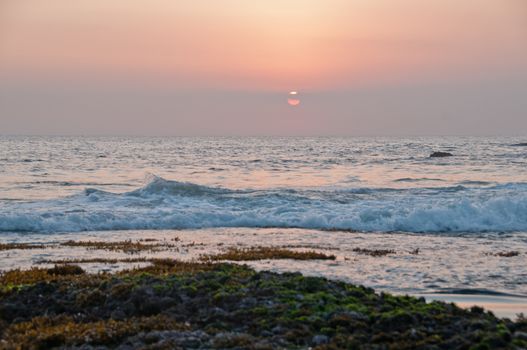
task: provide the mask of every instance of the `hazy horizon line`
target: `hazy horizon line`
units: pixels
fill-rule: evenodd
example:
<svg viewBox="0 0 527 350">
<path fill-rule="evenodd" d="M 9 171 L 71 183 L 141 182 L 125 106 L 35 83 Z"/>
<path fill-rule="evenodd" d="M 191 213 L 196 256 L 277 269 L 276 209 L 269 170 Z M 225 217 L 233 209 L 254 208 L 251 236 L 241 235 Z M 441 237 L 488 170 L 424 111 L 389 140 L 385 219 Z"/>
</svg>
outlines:
<svg viewBox="0 0 527 350">
<path fill-rule="evenodd" d="M 314 138 L 318 137 L 325 138 L 333 138 L 374 137 L 395 137 L 399 138 L 424 137 L 475 137 L 479 138 L 492 137 L 527 137 L 527 133 L 519 134 L 457 134 L 301 134 L 297 135 L 289 134 L 243 134 L 217 134 L 154 134 L 110 134 L 96 133 L 78 134 L 74 133 L 70 134 L 46 134 L 8 133 L 6 134 L 0 133 L 0 137 L 106 137 L 110 138 L 114 137 L 161 138 Z"/>
</svg>

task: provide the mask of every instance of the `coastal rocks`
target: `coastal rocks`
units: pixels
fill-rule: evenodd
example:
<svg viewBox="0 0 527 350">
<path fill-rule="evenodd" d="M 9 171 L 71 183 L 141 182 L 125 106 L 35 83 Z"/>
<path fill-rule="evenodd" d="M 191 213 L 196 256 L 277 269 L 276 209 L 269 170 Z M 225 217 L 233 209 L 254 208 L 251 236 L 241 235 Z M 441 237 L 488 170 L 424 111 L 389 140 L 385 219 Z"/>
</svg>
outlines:
<svg viewBox="0 0 527 350">
<path fill-rule="evenodd" d="M 521 147 L 527 147 L 527 142 L 522 142 L 524 143 L 519 143 L 513 144 L 510 146 Z"/>
<path fill-rule="evenodd" d="M 479 308 L 465 310 L 453 305 L 405 296 L 394 296 L 386 293 L 376 294 L 372 289 L 294 273 L 257 272 L 245 266 L 226 264 L 205 264 L 162 261 L 155 265 L 122 273 L 98 275 L 83 274 L 59 275 L 53 280 L 46 280 L 50 276 L 37 270 L 17 273 L 24 285 L 12 285 L 6 290 L 6 275 L 0 274 L 0 338 L 4 340 L 0 347 L 11 348 L 49 347 L 95 349 L 109 348 L 126 349 L 146 348 L 223 349 L 263 349 L 316 347 L 320 349 L 363 348 L 362 344 L 372 344 L 372 348 L 503 348 L 526 347 L 527 322 L 501 320 Z M 40 277 L 45 278 L 45 282 L 38 282 Z"/>
<path fill-rule="evenodd" d="M 391 254 L 396 254 L 395 250 L 377 249 L 376 249 L 356 248 L 354 248 L 353 251 L 359 254 L 372 256 L 373 257 L 382 257 Z"/>
<path fill-rule="evenodd" d="M 339 327 L 347 327 L 354 324 L 358 322 L 365 322 L 369 321 L 367 316 L 357 312 L 350 311 L 348 312 L 339 312 L 334 314 L 329 318 L 328 323 L 331 327 L 335 328 Z"/>
<path fill-rule="evenodd" d="M 104 293 L 97 289 L 94 289 L 96 290 L 85 292 L 87 293 L 79 293 L 76 298 L 76 304 L 80 305 L 81 307 L 85 307 L 96 306 L 104 303 L 106 299 L 106 297 Z"/>
<path fill-rule="evenodd" d="M 327 344 L 329 341 L 329 337 L 325 335 L 315 335 L 312 339 L 312 344 L 316 346 L 323 345 L 323 344 Z"/>
<path fill-rule="evenodd" d="M 205 348 L 204 344 L 210 344 L 211 336 L 205 332 L 199 330 L 197 331 L 162 331 L 144 332 L 129 338 L 117 349 L 135 349 L 147 347 L 151 348 L 170 349 L 168 348 L 183 349 L 196 349 Z"/>
<path fill-rule="evenodd" d="M 287 330 L 286 328 L 279 325 L 280 326 L 276 326 L 271 329 L 271 332 L 275 334 L 282 334 L 286 332 Z"/>
<path fill-rule="evenodd" d="M 110 317 L 115 320 L 120 321 L 124 320 L 126 317 L 126 313 L 121 309 L 117 309 L 113 311 L 112 312 L 110 316 Z"/>
<path fill-rule="evenodd" d="M 20 304 L 22 303 L 15 303 L 5 302 L 0 305 L 0 315 L 2 315 L 2 318 L 9 322 L 9 321 L 14 319 L 18 316 L 20 316 L 20 314 L 21 308 L 25 308 Z"/>
<path fill-rule="evenodd" d="M 350 312 L 345 312 L 344 314 L 356 321 L 359 321 L 366 322 L 370 319 L 367 316 L 361 313 L 353 311 L 348 311 Z"/>
<path fill-rule="evenodd" d="M 48 275 L 80 275 L 85 273 L 85 272 L 80 266 L 74 265 L 55 265 L 54 267 L 47 270 Z"/>
<path fill-rule="evenodd" d="M 432 153 L 431 153 L 429 157 L 431 158 L 442 157 L 449 157 L 453 156 L 453 154 L 448 152 L 437 151 Z"/>
<path fill-rule="evenodd" d="M 254 343 L 254 338 L 246 334 L 233 332 L 222 332 L 217 334 L 216 334 L 212 341 L 213 346 L 216 348 L 227 348 L 242 347 L 246 347 L 253 343 Z"/>
</svg>

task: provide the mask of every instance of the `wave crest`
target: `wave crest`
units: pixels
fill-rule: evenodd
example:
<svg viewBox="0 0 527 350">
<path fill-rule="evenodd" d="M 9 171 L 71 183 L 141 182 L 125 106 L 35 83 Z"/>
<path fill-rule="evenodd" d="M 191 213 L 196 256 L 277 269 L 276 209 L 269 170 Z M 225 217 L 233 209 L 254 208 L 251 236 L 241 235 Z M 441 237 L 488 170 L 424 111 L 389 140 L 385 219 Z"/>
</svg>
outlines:
<svg viewBox="0 0 527 350">
<path fill-rule="evenodd" d="M 86 231 L 147 229 L 178 229 L 224 227 L 270 227 L 353 230 L 371 232 L 500 232 L 527 231 L 527 184 L 503 184 L 491 187 L 479 188 L 452 187 L 396 189 L 355 188 L 326 191 L 303 191 L 290 189 L 241 191 L 210 187 L 190 183 L 166 180 L 160 177 L 152 177 L 146 185 L 133 191 L 119 194 L 87 188 L 82 195 L 53 200 L 24 203 L 4 203 L 0 208 L 0 231 L 67 232 Z"/>
<path fill-rule="evenodd" d="M 188 182 L 180 182 L 172 180 L 167 180 L 158 176 L 153 175 L 149 177 L 146 185 L 136 190 L 127 193 L 125 195 L 147 197 L 153 195 L 185 196 L 202 196 L 222 194 L 228 193 L 232 191 L 226 189 L 209 187 Z"/>
</svg>

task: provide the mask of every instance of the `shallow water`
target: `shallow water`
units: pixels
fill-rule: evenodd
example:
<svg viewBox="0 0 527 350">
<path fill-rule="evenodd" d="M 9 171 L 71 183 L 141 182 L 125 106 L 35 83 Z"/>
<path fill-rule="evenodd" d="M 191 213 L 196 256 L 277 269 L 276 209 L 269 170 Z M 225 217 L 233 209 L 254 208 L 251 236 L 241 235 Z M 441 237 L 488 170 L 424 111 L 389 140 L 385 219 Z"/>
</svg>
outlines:
<svg viewBox="0 0 527 350">
<path fill-rule="evenodd" d="M 335 232 L 299 229 L 268 229 L 225 228 L 221 229 L 185 230 L 116 231 L 57 234 L 33 234 L 21 233 L 8 237 L 2 236 L 0 243 L 19 242 L 55 244 L 51 249 L 11 250 L 0 252 L 3 269 L 32 266 L 42 260 L 92 258 L 166 257 L 187 260 L 198 259 L 201 255 L 218 253 L 230 247 L 274 246 L 297 250 L 314 250 L 337 256 L 335 260 L 312 260 L 308 261 L 274 260 L 247 262 L 252 267 L 280 272 L 287 271 L 299 271 L 306 274 L 338 279 L 371 287 L 377 290 L 405 294 L 457 294 L 486 296 L 527 297 L 527 274 L 525 268 L 527 253 L 527 233 L 466 235 L 387 233 L 369 233 Z M 131 254 L 60 246 L 58 243 L 70 240 L 121 241 L 123 236 L 134 241 L 147 238 L 173 243 L 173 238 L 179 238 L 174 248 L 159 252 Z M 108 271 L 145 264 L 107 264 L 93 263 L 84 266 L 91 271 Z M 394 254 L 378 257 L 358 253 L 355 248 L 395 250 Z M 514 250 L 520 255 L 509 257 L 495 256 L 500 252 L 508 252 Z"/>
<path fill-rule="evenodd" d="M 377 289 L 400 293 L 445 295 L 463 293 L 478 295 L 527 295 L 527 275 L 525 268 L 527 248 L 527 147 L 514 146 L 526 140 L 521 138 L 475 138 L 461 137 L 431 138 L 244 138 L 0 137 L 0 241 L 56 243 L 65 240 L 113 240 L 179 237 L 188 244 L 193 241 L 205 244 L 163 252 L 154 255 L 190 259 L 234 245 L 278 245 L 310 247 L 337 255 L 337 261 L 267 261 L 250 263 L 253 267 L 280 271 L 291 270 L 364 284 Z M 10 250 L 0 252 L 0 270 L 28 266 L 42 259 L 90 257 L 101 252 L 77 248 L 54 247 L 43 250 Z M 394 249 L 396 253 L 381 258 L 361 255 L 352 250 L 358 247 L 373 249 Z M 433 151 L 449 151 L 455 156 L 446 158 L 429 158 Z M 122 267 L 92 263 L 91 270 L 114 269 Z M 519 251 L 519 256 L 499 257 L 493 253 Z M 104 256 L 124 256 L 119 253 L 105 252 Z M 417 248 L 420 254 L 409 254 Z"/>
</svg>

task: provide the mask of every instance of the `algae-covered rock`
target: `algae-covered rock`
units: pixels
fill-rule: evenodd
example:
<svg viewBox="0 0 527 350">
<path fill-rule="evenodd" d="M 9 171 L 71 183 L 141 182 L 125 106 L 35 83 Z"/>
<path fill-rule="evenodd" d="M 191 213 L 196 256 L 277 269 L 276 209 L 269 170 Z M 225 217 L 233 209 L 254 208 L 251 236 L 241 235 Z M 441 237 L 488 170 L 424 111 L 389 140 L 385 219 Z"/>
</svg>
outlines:
<svg viewBox="0 0 527 350">
<path fill-rule="evenodd" d="M 65 265 L 55 265 L 54 267 L 47 270 L 47 273 L 53 275 L 79 275 L 85 273 L 85 272 L 80 266 L 67 264 Z"/>
<path fill-rule="evenodd" d="M 527 321 L 522 317 L 516 322 L 500 319 L 478 307 L 466 311 L 454 305 L 438 302 L 426 303 L 424 299 L 375 293 L 372 289 L 295 273 L 257 272 L 245 266 L 207 263 L 200 264 L 161 261 L 149 267 L 113 274 L 73 274 L 51 275 L 37 269 L 0 274 L 0 283 L 23 281 L 21 285 L 3 291 L 0 296 L 0 347 L 7 349 L 25 348 L 76 347 L 199 349 L 277 349 L 290 348 L 343 349 L 422 349 L 521 348 L 527 345 Z"/>
</svg>

